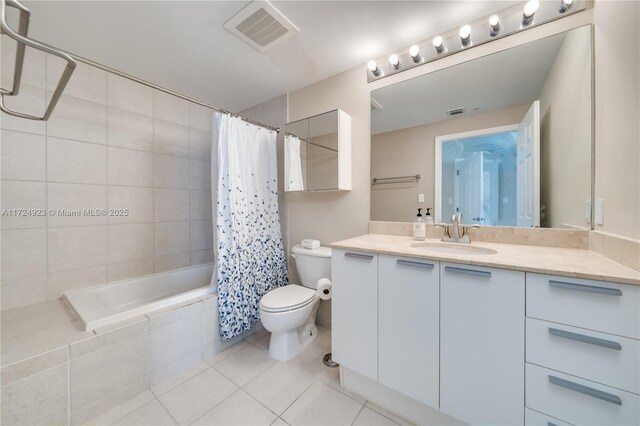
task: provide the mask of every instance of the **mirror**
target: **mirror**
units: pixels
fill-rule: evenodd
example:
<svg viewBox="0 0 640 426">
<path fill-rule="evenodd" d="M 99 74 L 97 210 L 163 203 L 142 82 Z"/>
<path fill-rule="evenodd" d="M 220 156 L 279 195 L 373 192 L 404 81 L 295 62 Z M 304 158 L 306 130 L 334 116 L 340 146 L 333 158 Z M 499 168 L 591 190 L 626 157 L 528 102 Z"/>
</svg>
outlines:
<svg viewBox="0 0 640 426">
<path fill-rule="evenodd" d="M 496 226 L 553 227 L 590 228 L 592 186 L 592 64 L 591 26 L 586 26 L 545 38 L 375 90 L 371 94 L 371 220 L 408 222 L 414 220 L 417 208 L 433 208 L 436 222 L 450 222 L 452 213 L 463 213 L 463 223 Z"/>
<path fill-rule="evenodd" d="M 285 192 L 315 191 L 351 190 L 350 139 L 350 116 L 340 110 L 334 110 L 322 114 L 285 124 L 283 128 L 284 134 L 285 170 Z"/>
</svg>

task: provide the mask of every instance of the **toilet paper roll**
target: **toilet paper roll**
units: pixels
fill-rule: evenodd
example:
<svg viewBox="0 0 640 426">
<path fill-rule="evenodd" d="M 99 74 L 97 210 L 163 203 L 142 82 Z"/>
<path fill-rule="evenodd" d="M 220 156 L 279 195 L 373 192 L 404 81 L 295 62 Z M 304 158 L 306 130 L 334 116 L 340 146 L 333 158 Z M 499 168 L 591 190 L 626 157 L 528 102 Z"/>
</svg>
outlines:
<svg viewBox="0 0 640 426">
<path fill-rule="evenodd" d="M 319 298 L 323 300 L 327 300 L 331 299 L 332 295 L 332 285 L 330 280 L 326 278 L 321 278 L 317 283 L 317 294 Z"/>
</svg>

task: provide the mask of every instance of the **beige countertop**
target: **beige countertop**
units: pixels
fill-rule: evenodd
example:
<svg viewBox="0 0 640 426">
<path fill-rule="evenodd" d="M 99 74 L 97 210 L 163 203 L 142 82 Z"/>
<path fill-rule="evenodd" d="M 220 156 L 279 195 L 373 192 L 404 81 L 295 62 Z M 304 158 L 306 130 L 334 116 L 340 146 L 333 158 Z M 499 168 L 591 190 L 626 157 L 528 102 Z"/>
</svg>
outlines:
<svg viewBox="0 0 640 426">
<path fill-rule="evenodd" d="M 604 281 L 640 285 L 640 272 L 620 264 L 593 251 L 580 249 L 504 244 L 480 242 L 473 242 L 472 245 L 496 250 L 497 254 L 443 254 L 429 253 L 418 248 L 411 247 L 411 244 L 421 242 L 406 236 L 375 234 L 369 234 L 333 243 L 329 245 L 336 249 L 354 250 L 435 260 L 445 261 L 455 263 L 490 267 Z M 438 243 L 440 239 L 427 239 L 423 242 Z"/>
</svg>

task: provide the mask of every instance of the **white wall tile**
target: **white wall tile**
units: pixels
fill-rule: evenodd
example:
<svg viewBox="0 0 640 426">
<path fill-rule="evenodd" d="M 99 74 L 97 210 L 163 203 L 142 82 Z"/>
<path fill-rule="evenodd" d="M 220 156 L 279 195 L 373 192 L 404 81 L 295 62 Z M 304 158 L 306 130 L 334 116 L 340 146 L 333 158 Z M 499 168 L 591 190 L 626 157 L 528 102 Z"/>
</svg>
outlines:
<svg viewBox="0 0 640 426">
<path fill-rule="evenodd" d="M 154 118 L 157 119 L 174 123 L 181 124 L 185 126 L 189 126 L 189 102 L 185 100 L 169 94 L 154 89 Z"/>
<path fill-rule="evenodd" d="M 191 216 L 191 220 L 206 220 L 212 218 L 212 195 L 210 191 L 200 190 L 190 190 Z"/>
<path fill-rule="evenodd" d="M 70 96 L 101 104 L 106 106 L 107 100 L 107 75 L 106 71 L 79 62 L 64 90 L 64 94 Z M 47 90 L 54 91 L 65 67 L 67 62 L 55 56 L 47 55 Z"/>
<path fill-rule="evenodd" d="M 27 277 L 19 278 L 8 280 L 4 280 L 0 283 L 1 289 L 1 296 L 2 310 L 15 308 L 35 303 L 45 302 L 46 293 L 46 275 L 38 275 Z"/>
<path fill-rule="evenodd" d="M 47 123 L 47 135 L 62 138 L 95 143 L 105 144 L 107 140 L 107 110 L 106 106 L 67 95 L 63 95 L 59 100 L 53 113 Z M 49 92 L 49 99 L 52 93 Z"/>
<path fill-rule="evenodd" d="M 36 275 L 41 275 L 46 273 L 46 244 L 47 238 L 45 229 L 41 228 L 38 229 L 3 230 L 1 243 L 2 247 L 1 267 L 3 280 L 18 278 Z"/>
<path fill-rule="evenodd" d="M 190 266 L 190 253 L 178 253 L 176 254 L 172 254 L 157 256 L 154 259 L 154 272 L 156 273 L 168 271 L 176 269 L 185 268 Z"/>
<path fill-rule="evenodd" d="M 149 319 L 149 329 L 153 330 L 194 315 L 199 314 L 203 311 L 203 302 L 198 299 L 193 299 L 183 303 L 148 313 L 147 316 Z"/>
<path fill-rule="evenodd" d="M 56 214 L 49 213 L 47 217 L 48 226 L 52 227 L 69 226 L 82 226 L 107 224 L 107 216 L 93 216 L 98 209 L 107 210 L 107 187 L 103 185 L 69 184 L 65 183 L 47 183 L 47 206 L 49 210 L 55 210 Z M 64 210 L 70 210 L 76 212 L 80 212 L 80 216 L 69 215 L 65 215 Z"/>
<path fill-rule="evenodd" d="M 154 149 L 156 153 L 161 153 L 185 157 L 189 157 L 189 128 L 181 125 L 158 120 L 154 120 Z"/>
<path fill-rule="evenodd" d="M 122 77 L 112 74 L 108 74 L 107 79 L 107 87 L 108 105 L 114 107 L 141 114 L 151 117 L 153 116 L 153 89 L 126 79 Z"/>
<path fill-rule="evenodd" d="M 189 220 L 190 215 L 189 210 L 189 191 L 180 189 L 154 189 L 154 222 L 183 221 Z"/>
<path fill-rule="evenodd" d="M 71 410 L 75 411 L 95 402 L 101 399 L 106 395 L 112 394 L 120 389 L 125 388 L 131 383 L 146 379 L 148 375 L 148 349 L 149 341 L 148 334 L 144 333 L 77 358 L 71 360 L 70 380 L 73 385 L 71 389 Z"/>
<path fill-rule="evenodd" d="M 58 299 L 63 292 L 76 289 L 83 288 L 106 283 L 107 279 L 106 266 L 101 265 L 93 267 L 49 273 L 47 278 L 46 299 L 51 300 Z"/>
<path fill-rule="evenodd" d="M 190 231 L 189 222 L 166 222 L 162 223 L 154 223 L 154 250 L 155 256 L 161 256 L 169 254 L 186 253 L 188 254 L 190 250 Z"/>
<path fill-rule="evenodd" d="M 154 261 L 152 257 L 147 259 L 139 259 L 113 263 L 108 265 L 108 281 L 111 282 L 152 274 L 154 271 Z"/>
<path fill-rule="evenodd" d="M 154 240 L 153 229 L 153 224 L 149 223 L 147 224 L 132 224 L 110 225 L 108 231 L 109 246 L 108 249 L 108 257 L 109 263 L 119 262 L 123 261 L 149 258 L 153 256 L 154 249 L 153 238 Z"/>
<path fill-rule="evenodd" d="M 209 108 L 199 105 L 190 102 L 189 107 L 189 126 L 196 129 L 202 130 L 206 132 L 212 132 L 213 128 L 213 119 L 215 111 Z"/>
<path fill-rule="evenodd" d="M 20 86 L 20 92 L 18 96 L 5 98 L 5 106 L 11 110 L 40 117 L 44 114 L 46 106 L 46 92 L 44 88 L 39 88 L 25 84 Z M 2 113 L 0 124 L 4 129 L 45 135 L 46 122 L 40 121 L 23 119 Z"/>
<path fill-rule="evenodd" d="M 211 190 L 211 177 L 212 171 L 210 162 L 191 159 L 190 161 L 191 189 L 198 189 Z"/>
<path fill-rule="evenodd" d="M 3 215 L 1 219 L 2 229 L 35 228 L 41 228 L 45 226 L 47 218 L 46 213 L 46 190 L 44 182 L 19 181 L 3 180 L 0 183 L 1 206 L 3 210 L 8 209 L 34 209 L 34 212 L 29 214 Z"/>
<path fill-rule="evenodd" d="M 124 149 L 122 148 L 108 147 L 108 181 L 110 185 L 119 185 L 145 187 L 149 187 L 153 186 L 153 154 L 146 152 Z"/>
<path fill-rule="evenodd" d="M 88 143 L 47 137 L 47 177 L 50 182 L 62 182 L 96 184 L 105 184 L 107 181 L 107 152 L 105 146 Z"/>
<path fill-rule="evenodd" d="M 2 130 L 0 137 L 1 139 L 0 149 L 1 163 L 1 173 L 2 179 L 33 180 L 41 181 L 46 179 L 46 155 L 45 137 L 41 135 Z"/>
<path fill-rule="evenodd" d="M 107 256 L 107 226 L 84 226 L 81 227 L 50 228 L 48 231 L 48 269 L 49 273 L 67 270 L 77 269 L 106 264 Z"/>
<path fill-rule="evenodd" d="M 2 387 L 2 396 L 1 423 L 7 425 L 68 424 L 68 364 L 63 364 L 57 367 L 27 377 L 9 385 Z"/>
<path fill-rule="evenodd" d="M 190 153 L 190 157 L 196 159 L 207 161 L 211 161 L 212 139 L 212 134 L 213 133 L 191 128 L 189 131 Z"/>
<path fill-rule="evenodd" d="M 191 251 L 209 249 L 213 248 L 213 228 L 212 223 L 209 219 L 204 221 L 191 221 Z"/>
<path fill-rule="evenodd" d="M 153 222 L 153 188 L 114 186 L 108 186 L 108 209 L 128 209 L 128 215 L 124 216 L 109 215 L 108 220 L 110 224 Z"/>
<path fill-rule="evenodd" d="M 155 154 L 154 159 L 154 186 L 157 188 L 174 188 L 189 189 L 189 159 L 180 157 L 159 154 Z"/>
<path fill-rule="evenodd" d="M 110 107 L 108 110 L 108 145 L 115 146 L 146 151 L 153 151 L 153 119 L 150 117 L 119 109 Z"/>
<path fill-rule="evenodd" d="M 191 265 L 193 266 L 210 263 L 214 262 L 214 253 L 213 249 L 207 249 L 205 250 L 199 250 L 191 252 Z"/>
<path fill-rule="evenodd" d="M 194 365 L 202 360 L 202 318 L 200 313 L 182 319 L 150 331 L 149 351 L 150 361 L 149 359 L 150 382 L 152 386 L 158 383 L 171 375 Z"/>
</svg>

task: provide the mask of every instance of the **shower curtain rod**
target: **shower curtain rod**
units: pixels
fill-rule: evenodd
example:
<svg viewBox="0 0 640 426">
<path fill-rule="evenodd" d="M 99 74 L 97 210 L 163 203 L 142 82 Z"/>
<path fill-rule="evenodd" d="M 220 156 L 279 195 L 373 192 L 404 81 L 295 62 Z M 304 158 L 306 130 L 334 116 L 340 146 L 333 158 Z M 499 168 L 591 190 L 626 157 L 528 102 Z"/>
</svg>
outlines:
<svg viewBox="0 0 640 426">
<path fill-rule="evenodd" d="M 208 104 L 204 102 L 176 92 L 149 82 L 139 78 L 117 70 L 99 63 L 71 53 L 66 52 L 69 56 L 78 61 L 114 74 L 127 79 L 171 95 L 213 110 L 222 113 L 238 117 L 249 123 L 280 133 L 280 128 L 268 125 L 248 118 L 224 109 Z"/>
</svg>

